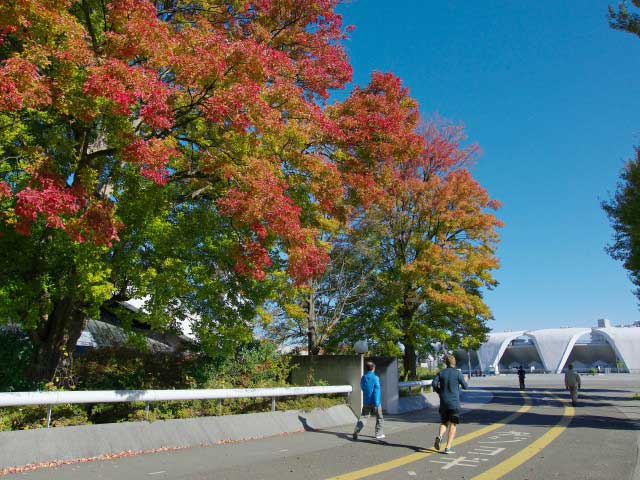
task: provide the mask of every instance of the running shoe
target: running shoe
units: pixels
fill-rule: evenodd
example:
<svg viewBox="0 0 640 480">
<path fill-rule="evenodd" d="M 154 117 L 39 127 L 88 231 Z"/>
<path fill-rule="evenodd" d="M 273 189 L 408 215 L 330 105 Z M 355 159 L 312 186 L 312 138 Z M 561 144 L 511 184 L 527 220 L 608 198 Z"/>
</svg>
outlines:
<svg viewBox="0 0 640 480">
<path fill-rule="evenodd" d="M 434 444 L 434 448 L 439 451 L 441 447 L 442 437 L 438 436 L 435 439 Z"/>
</svg>

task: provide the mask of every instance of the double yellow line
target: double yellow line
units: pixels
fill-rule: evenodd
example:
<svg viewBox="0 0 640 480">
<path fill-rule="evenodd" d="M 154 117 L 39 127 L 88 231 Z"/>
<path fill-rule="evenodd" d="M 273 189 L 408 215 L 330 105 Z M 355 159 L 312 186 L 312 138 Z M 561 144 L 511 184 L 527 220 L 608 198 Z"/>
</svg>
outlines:
<svg viewBox="0 0 640 480">
<path fill-rule="evenodd" d="M 373 475 L 385 472 L 423 459 L 437 453 L 434 449 L 423 452 L 419 452 L 396 459 L 359 470 L 340 475 L 326 479 L 327 480 L 358 480 Z M 512 422 L 531 409 L 531 399 L 523 393 L 525 402 L 518 410 L 501 421 L 477 430 L 468 434 L 461 436 L 456 439 L 456 445 L 467 442 L 498 429 L 507 424 Z"/>
<path fill-rule="evenodd" d="M 481 474 L 474 477 L 470 480 L 497 480 L 535 456 L 559 436 L 567 427 L 575 414 L 575 409 L 566 403 L 566 401 L 547 392 L 546 393 L 559 400 L 564 404 L 564 412 L 559 422 L 548 431 L 535 441 L 527 446 L 523 449 L 506 460 L 487 470 Z"/>
</svg>

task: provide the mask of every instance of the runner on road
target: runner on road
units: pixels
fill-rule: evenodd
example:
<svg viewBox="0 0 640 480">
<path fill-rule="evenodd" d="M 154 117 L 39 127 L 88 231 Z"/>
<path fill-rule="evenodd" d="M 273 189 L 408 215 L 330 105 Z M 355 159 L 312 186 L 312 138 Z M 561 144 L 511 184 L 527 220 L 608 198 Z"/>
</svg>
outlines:
<svg viewBox="0 0 640 480">
<path fill-rule="evenodd" d="M 573 370 L 573 364 L 568 364 L 568 370 L 565 375 L 565 388 L 570 391 L 572 401 L 572 405 L 575 407 L 577 405 L 578 391 L 581 387 L 581 379 L 579 374 Z"/>
<path fill-rule="evenodd" d="M 434 379 L 432 383 L 433 390 L 439 394 L 440 400 L 440 406 L 439 411 L 441 419 L 438 436 L 435 439 L 434 448 L 439 451 L 443 440 L 444 434 L 448 431 L 447 441 L 444 454 L 454 454 L 453 443 L 457 429 L 457 425 L 460 421 L 460 405 L 459 398 L 460 392 L 459 387 L 468 388 L 467 383 L 461 371 L 456 369 L 456 358 L 452 355 L 445 355 L 445 361 L 446 368 L 439 372 Z"/>
<path fill-rule="evenodd" d="M 381 394 L 380 381 L 377 375 L 375 375 L 375 364 L 372 362 L 367 362 L 365 365 L 367 372 L 361 379 L 361 386 L 363 397 L 363 406 L 361 414 L 358 418 L 352 439 L 357 440 L 360 432 L 364 427 L 366 423 L 366 419 L 374 412 L 376 416 L 375 437 L 380 440 L 386 437 L 383 432 L 383 419 L 381 403 Z"/>
</svg>

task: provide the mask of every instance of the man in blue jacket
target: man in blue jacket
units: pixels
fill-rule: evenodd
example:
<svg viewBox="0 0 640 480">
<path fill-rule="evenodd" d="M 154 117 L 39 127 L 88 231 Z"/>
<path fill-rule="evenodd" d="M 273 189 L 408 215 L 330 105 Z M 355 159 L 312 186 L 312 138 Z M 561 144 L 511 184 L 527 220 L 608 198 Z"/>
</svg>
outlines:
<svg viewBox="0 0 640 480">
<path fill-rule="evenodd" d="M 383 418 L 381 404 L 381 394 L 380 381 L 377 375 L 375 375 L 375 364 L 367 361 L 366 366 L 367 373 L 361 377 L 361 386 L 363 397 L 363 406 L 361 415 L 358 419 L 353 435 L 354 440 L 358 440 L 358 435 L 365 425 L 367 418 L 374 412 L 376 416 L 375 435 L 376 439 L 384 439 L 383 426 Z"/>
</svg>

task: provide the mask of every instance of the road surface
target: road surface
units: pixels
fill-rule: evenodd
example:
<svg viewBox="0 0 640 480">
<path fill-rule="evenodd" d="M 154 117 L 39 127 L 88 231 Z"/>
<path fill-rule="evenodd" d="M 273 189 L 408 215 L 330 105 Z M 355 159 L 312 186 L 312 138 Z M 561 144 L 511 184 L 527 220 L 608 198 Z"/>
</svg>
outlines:
<svg viewBox="0 0 640 480">
<path fill-rule="evenodd" d="M 455 479 L 478 480 L 513 479 L 524 480 L 575 479 L 620 480 L 640 478 L 640 471 L 637 467 L 640 426 L 640 401 L 632 399 L 633 393 L 640 391 L 640 375 L 583 376 L 582 398 L 577 408 L 572 408 L 562 384 L 562 377 L 555 375 L 531 375 L 527 377 L 527 390 L 523 393 L 517 389 L 517 377 L 513 375 L 471 379 L 475 392 L 463 405 L 468 409 L 459 428 L 454 455 L 445 455 L 432 450 L 438 419 L 436 411 L 426 411 L 386 418 L 386 441 L 377 441 L 372 437 L 374 421 L 370 421 L 357 443 L 351 439 L 352 425 L 232 444 L 198 448 L 64 466 L 12 475 L 6 478 L 39 479 L 149 479 L 284 480 L 293 479 L 326 480 Z"/>
</svg>

